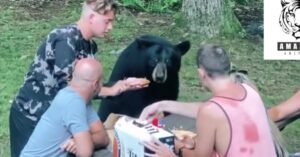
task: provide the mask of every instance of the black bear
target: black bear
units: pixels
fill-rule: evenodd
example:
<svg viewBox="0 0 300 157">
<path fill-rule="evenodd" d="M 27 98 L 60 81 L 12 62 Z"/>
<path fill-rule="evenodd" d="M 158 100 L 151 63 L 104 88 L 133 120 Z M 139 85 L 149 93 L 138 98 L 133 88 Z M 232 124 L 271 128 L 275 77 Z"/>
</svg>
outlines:
<svg viewBox="0 0 300 157">
<path fill-rule="evenodd" d="M 103 98 L 98 113 L 102 121 L 105 121 L 110 113 L 119 113 L 134 117 L 137 117 L 146 106 L 154 102 L 161 100 L 176 100 L 179 92 L 179 78 L 178 74 L 181 66 L 181 58 L 190 48 L 190 41 L 185 41 L 176 45 L 174 45 L 168 41 L 160 37 L 151 35 L 144 35 L 134 40 L 120 55 L 115 65 L 109 80 L 108 85 L 128 77 L 132 77 L 147 78 L 150 82 L 149 87 L 133 91 L 128 91 L 121 94 L 119 96 Z"/>
</svg>

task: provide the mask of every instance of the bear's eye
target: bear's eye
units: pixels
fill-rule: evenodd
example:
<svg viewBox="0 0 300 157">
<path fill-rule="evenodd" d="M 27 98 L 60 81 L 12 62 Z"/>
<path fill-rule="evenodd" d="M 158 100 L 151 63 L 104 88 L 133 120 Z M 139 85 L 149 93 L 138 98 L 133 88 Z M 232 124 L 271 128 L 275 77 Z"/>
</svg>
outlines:
<svg viewBox="0 0 300 157">
<path fill-rule="evenodd" d="M 150 62 L 149 63 L 151 67 L 155 67 L 158 63 L 158 59 L 152 59 L 148 61 Z"/>
<path fill-rule="evenodd" d="M 169 66 L 171 66 L 171 60 L 169 59 L 166 60 L 166 65 Z"/>
</svg>

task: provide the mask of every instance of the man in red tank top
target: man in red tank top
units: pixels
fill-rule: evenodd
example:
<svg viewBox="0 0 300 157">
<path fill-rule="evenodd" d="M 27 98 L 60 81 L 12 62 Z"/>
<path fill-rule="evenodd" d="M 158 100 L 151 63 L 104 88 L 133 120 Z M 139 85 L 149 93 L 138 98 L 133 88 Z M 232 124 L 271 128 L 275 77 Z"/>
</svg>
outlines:
<svg viewBox="0 0 300 157">
<path fill-rule="evenodd" d="M 196 117 L 197 136 L 193 140 L 189 139 L 184 143 L 177 141 L 175 151 L 179 156 L 190 157 L 210 157 L 214 156 L 225 157 L 276 157 L 276 154 L 266 111 L 263 103 L 256 89 L 247 84 L 236 83 L 229 75 L 230 67 L 230 61 L 224 49 L 215 45 L 208 44 L 201 47 L 197 55 L 198 72 L 202 85 L 212 92 L 213 97 L 209 101 L 202 103 L 194 103 L 194 105 L 182 105 L 183 103 L 171 101 L 162 101 L 147 107 L 142 113 L 140 118 L 145 119 L 152 119 L 156 113 L 166 111 L 192 117 Z M 146 142 L 145 145 L 160 157 L 173 157 L 177 155 L 167 150 L 167 147 L 157 140 L 151 142 Z"/>
</svg>

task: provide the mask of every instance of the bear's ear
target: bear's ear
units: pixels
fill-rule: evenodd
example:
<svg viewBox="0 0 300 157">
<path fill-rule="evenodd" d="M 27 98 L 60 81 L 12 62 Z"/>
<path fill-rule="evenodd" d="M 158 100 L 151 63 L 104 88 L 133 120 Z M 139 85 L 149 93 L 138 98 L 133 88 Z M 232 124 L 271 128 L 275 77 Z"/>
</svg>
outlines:
<svg viewBox="0 0 300 157">
<path fill-rule="evenodd" d="M 178 49 L 182 56 L 190 49 L 190 41 L 184 41 L 176 45 L 177 50 Z"/>
<path fill-rule="evenodd" d="M 138 47 L 142 49 L 150 47 L 156 43 L 152 40 L 150 40 L 146 38 L 137 38 L 136 41 L 138 45 Z"/>
</svg>

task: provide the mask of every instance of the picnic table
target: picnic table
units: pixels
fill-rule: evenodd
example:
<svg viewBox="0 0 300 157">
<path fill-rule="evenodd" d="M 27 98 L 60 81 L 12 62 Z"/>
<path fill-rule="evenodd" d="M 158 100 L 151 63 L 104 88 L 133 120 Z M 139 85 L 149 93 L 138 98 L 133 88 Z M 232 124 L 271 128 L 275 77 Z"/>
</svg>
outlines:
<svg viewBox="0 0 300 157">
<path fill-rule="evenodd" d="M 164 128 L 165 129 L 169 131 L 170 131 L 174 129 L 182 129 L 194 132 L 196 131 L 195 124 L 195 119 L 190 118 L 178 115 L 172 114 L 168 116 L 161 119 L 160 122 L 165 125 Z M 113 156 L 112 151 L 112 144 L 111 144 L 105 149 L 103 149 L 95 151 L 93 156 L 96 157 L 111 157 Z"/>
</svg>

